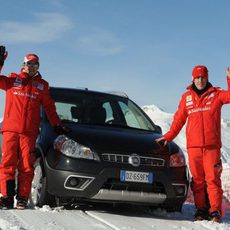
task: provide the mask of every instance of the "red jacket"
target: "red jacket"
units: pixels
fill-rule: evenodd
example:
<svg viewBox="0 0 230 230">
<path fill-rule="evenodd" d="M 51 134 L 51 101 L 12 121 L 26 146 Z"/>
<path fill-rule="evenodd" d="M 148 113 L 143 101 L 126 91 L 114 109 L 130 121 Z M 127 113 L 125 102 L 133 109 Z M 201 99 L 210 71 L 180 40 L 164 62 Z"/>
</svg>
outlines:
<svg viewBox="0 0 230 230">
<path fill-rule="evenodd" d="M 0 75 L 0 88 L 6 91 L 6 99 L 4 117 L 2 127 L 2 132 L 6 131 L 10 131 L 20 133 L 30 133 L 37 134 L 38 132 L 40 121 L 40 106 L 43 105 L 48 118 L 52 126 L 62 123 L 61 122 L 56 112 L 54 101 L 50 96 L 49 91 L 49 83 L 42 79 L 41 75 L 38 72 L 34 77 L 29 77 L 27 73 L 22 72 L 19 74 L 12 73 L 9 77 L 4 76 Z"/>
<path fill-rule="evenodd" d="M 187 148 L 194 147 L 221 147 L 221 108 L 223 104 L 230 103 L 230 79 L 227 79 L 228 85 L 228 91 L 222 90 L 216 87 L 211 87 L 204 93 L 200 97 L 192 90 L 191 85 L 187 87 L 188 91 L 183 94 L 177 111 L 174 116 L 174 119 L 169 132 L 167 132 L 164 136 L 167 141 L 172 141 L 178 134 L 182 128 L 188 118 L 186 130 L 187 144 Z"/>
</svg>

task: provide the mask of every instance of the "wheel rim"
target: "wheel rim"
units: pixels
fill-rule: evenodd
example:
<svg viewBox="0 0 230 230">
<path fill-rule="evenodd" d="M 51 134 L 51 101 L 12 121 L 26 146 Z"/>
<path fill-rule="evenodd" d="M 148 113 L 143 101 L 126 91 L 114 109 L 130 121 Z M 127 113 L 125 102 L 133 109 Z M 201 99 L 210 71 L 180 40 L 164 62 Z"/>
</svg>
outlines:
<svg viewBox="0 0 230 230">
<path fill-rule="evenodd" d="M 39 202 L 40 196 L 41 198 L 42 181 L 42 169 L 39 163 L 38 162 L 35 166 L 34 177 L 32 182 L 31 193 L 30 195 L 32 203 L 34 204 L 32 205 L 37 205 Z"/>
</svg>

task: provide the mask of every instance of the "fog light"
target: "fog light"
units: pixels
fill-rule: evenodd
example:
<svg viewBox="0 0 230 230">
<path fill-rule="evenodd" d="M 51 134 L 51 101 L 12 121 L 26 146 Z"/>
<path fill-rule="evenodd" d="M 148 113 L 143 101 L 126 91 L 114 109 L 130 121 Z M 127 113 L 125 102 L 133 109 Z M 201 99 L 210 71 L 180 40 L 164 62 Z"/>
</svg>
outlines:
<svg viewBox="0 0 230 230">
<path fill-rule="evenodd" d="M 81 190 L 81 191 L 85 189 L 94 179 L 94 177 L 83 176 L 77 175 L 71 175 L 67 177 L 64 183 L 64 188 L 72 190 Z"/>
<path fill-rule="evenodd" d="M 73 177 L 69 179 L 69 183 L 71 187 L 76 187 L 79 183 L 79 179 L 75 177 Z"/>
<path fill-rule="evenodd" d="M 176 196 L 185 196 L 186 194 L 186 185 L 182 184 L 173 184 L 173 187 L 176 194 Z"/>
</svg>

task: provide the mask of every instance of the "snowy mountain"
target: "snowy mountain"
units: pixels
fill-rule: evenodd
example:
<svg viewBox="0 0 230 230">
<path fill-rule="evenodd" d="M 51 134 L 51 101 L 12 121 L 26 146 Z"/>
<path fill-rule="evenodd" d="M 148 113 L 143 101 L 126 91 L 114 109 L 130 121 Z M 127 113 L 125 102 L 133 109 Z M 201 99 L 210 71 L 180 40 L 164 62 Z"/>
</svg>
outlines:
<svg viewBox="0 0 230 230">
<path fill-rule="evenodd" d="M 161 109 L 154 105 L 143 106 L 142 108 L 148 116 L 152 119 L 154 123 L 160 126 L 161 126 L 163 134 L 167 132 L 170 128 L 173 118 L 174 114 L 165 112 Z M 230 147 L 229 143 L 230 137 L 230 119 L 223 119 L 221 120 L 222 138 L 222 150 L 221 148 L 222 154 L 222 162 L 230 164 Z M 185 131 L 186 123 L 185 125 L 179 134 L 175 139 L 174 141 L 181 147 L 187 158 L 186 143 L 186 138 Z"/>
</svg>

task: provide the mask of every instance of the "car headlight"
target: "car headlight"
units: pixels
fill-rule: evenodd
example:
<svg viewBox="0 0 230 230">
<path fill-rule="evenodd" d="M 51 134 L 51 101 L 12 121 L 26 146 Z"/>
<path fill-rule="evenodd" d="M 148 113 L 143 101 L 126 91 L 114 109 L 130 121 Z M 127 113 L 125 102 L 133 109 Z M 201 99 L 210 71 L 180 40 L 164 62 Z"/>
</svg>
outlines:
<svg viewBox="0 0 230 230">
<path fill-rule="evenodd" d="M 171 155 L 170 156 L 170 161 L 169 166 L 172 167 L 182 167 L 186 165 L 185 157 L 182 150 L 181 151 L 180 147 L 178 152 Z"/>
<path fill-rule="evenodd" d="M 94 160 L 98 161 L 100 160 L 97 154 L 88 147 L 85 146 L 80 144 L 64 135 L 59 135 L 54 141 L 53 145 L 54 149 L 59 151 L 63 154 L 70 157 L 76 158 L 80 158 Z"/>
</svg>

